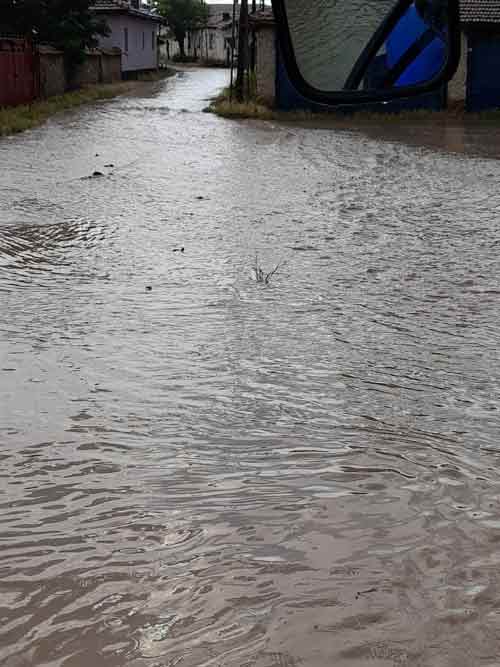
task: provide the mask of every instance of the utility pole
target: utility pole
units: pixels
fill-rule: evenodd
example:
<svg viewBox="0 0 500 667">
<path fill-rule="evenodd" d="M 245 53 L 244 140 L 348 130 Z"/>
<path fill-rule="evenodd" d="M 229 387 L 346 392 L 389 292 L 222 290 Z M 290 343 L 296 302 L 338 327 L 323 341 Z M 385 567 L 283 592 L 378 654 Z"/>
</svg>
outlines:
<svg viewBox="0 0 500 667">
<path fill-rule="evenodd" d="M 234 65 L 236 42 L 236 9 L 238 4 L 238 0 L 233 0 L 232 30 L 231 45 L 231 61 L 230 68 L 231 66 L 230 75 L 230 101 L 232 102 L 233 97 L 234 79 Z"/>
<path fill-rule="evenodd" d="M 252 31 L 251 43 L 250 58 L 250 70 L 253 74 L 255 72 L 256 62 L 256 34 L 254 28 Z M 257 0 L 252 0 L 252 14 L 256 15 L 255 14 L 257 10 Z"/>
<path fill-rule="evenodd" d="M 242 0 L 240 10 L 239 30 L 238 49 L 237 75 L 236 84 L 236 96 L 238 101 L 243 101 L 245 96 L 245 90 L 248 85 L 248 60 L 249 32 L 248 9 L 248 0 Z"/>
</svg>

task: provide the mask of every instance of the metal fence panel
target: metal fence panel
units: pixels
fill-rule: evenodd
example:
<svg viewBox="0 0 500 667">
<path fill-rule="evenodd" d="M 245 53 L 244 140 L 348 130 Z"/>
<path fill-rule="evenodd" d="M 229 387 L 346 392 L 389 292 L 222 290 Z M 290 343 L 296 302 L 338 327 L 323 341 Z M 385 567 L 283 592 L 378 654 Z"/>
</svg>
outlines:
<svg viewBox="0 0 500 667">
<path fill-rule="evenodd" d="M 38 95 L 38 76 L 36 64 L 36 56 L 32 45 L 24 39 L 9 38 L 0 36 L 0 106 L 13 106 L 32 102 Z"/>
</svg>

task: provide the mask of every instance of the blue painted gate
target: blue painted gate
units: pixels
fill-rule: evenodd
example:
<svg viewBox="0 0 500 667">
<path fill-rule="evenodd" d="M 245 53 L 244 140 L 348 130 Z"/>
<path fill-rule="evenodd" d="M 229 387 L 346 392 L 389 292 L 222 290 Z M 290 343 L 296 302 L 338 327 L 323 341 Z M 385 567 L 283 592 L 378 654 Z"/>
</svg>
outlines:
<svg viewBox="0 0 500 667">
<path fill-rule="evenodd" d="M 477 34 L 468 34 L 467 73 L 467 110 L 476 112 L 500 107 L 500 78 L 498 74 L 500 70 L 500 36 Z"/>
</svg>

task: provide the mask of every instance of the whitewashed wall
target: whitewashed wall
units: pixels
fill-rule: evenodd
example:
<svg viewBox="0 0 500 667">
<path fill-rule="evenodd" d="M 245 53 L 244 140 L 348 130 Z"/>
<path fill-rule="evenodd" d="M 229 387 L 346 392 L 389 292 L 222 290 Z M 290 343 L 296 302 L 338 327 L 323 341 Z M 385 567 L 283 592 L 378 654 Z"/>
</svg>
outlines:
<svg viewBox="0 0 500 667">
<path fill-rule="evenodd" d="M 122 71 L 125 72 L 156 69 L 158 65 L 158 54 L 157 39 L 159 26 L 157 22 L 130 15 L 122 14 L 115 15 L 109 14 L 105 18 L 111 30 L 110 36 L 99 38 L 99 46 L 106 48 L 119 47 L 122 51 Z M 128 49 L 126 43 L 125 30 L 128 29 Z"/>
</svg>

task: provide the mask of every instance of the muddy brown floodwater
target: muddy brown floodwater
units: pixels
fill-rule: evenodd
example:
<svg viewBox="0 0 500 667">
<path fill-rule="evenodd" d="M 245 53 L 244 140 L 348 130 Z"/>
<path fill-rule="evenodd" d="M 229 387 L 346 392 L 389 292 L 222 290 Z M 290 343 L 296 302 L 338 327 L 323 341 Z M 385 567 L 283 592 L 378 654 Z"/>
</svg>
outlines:
<svg viewBox="0 0 500 667">
<path fill-rule="evenodd" d="M 39 129 L 0 142 L 0 665 L 7 667 L 293 667 L 390 667 L 491 667 L 500 665 L 500 281 L 500 162 L 474 153 L 438 150 L 356 132 L 224 120 L 201 112 L 207 97 L 227 82 L 225 71 L 191 70 L 140 94 L 60 115 Z M 285 262 L 266 288 L 250 275 L 257 251 L 264 270 Z"/>
</svg>

